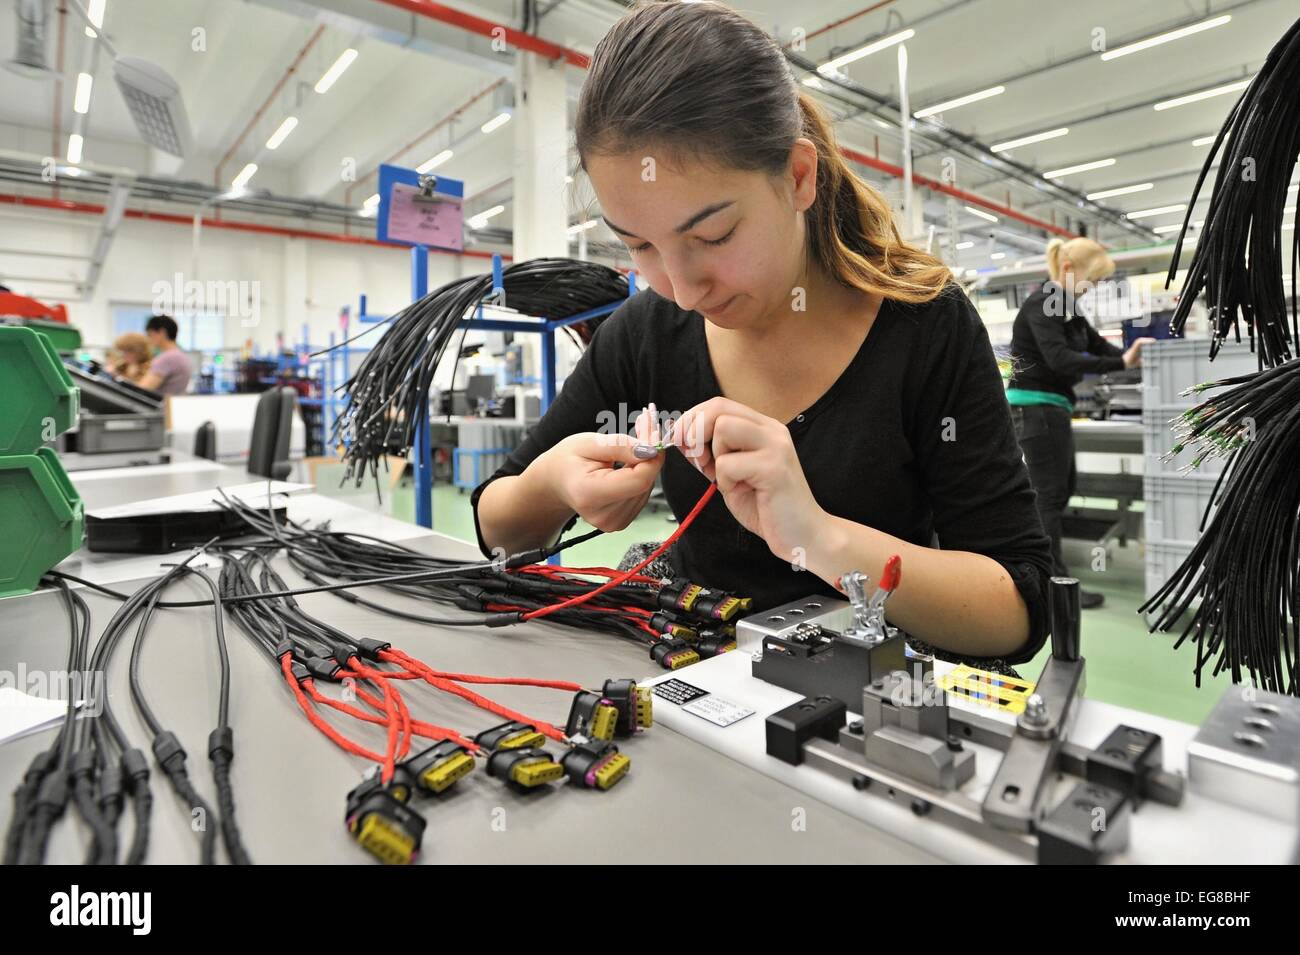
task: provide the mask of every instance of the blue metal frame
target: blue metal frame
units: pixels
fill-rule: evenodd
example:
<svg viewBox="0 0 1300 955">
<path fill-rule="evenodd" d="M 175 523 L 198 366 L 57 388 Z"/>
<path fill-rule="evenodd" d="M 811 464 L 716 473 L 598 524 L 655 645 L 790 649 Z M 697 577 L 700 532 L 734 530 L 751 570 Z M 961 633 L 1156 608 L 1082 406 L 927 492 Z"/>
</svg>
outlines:
<svg viewBox="0 0 1300 955">
<path fill-rule="evenodd" d="M 452 482 L 455 487 L 471 490 L 481 484 L 481 465 L 484 456 L 491 454 L 508 454 L 514 449 L 508 448 L 464 449 L 458 447 L 453 449 L 452 462 Z M 471 482 L 463 482 L 460 478 L 460 466 L 462 456 L 469 456 L 472 462 L 473 476 Z"/>
<path fill-rule="evenodd" d="M 559 320 L 539 317 L 534 321 L 483 318 L 484 305 L 500 304 L 505 307 L 502 258 L 498 255 L 492 255 L 493 288 L 484 301 L 478 304 L 473 318 L 462 319 L 458 327 L 486 331 L 504 331 L 541 335 L 542 384 L 541 411 L 543 415 L 556 397 L 555 333 L 560 328 L 614 312 L 623 302 L 614 302 Z M 414 468 L 416 524 L 428 528 L 433 528 L 433 507 L 432 498 L 433 476 L 432 450 L 429 435 L 431 425 L 427 407 L 423 419 L 417 422 L 412 458 Z M 412 245 L 412 303 L 428 294 L 428 247 Z M 371 314 L 368 310 L 367 295 L 360 294 L 357 322 L 369 324 L 385 321 L 391 316 Z M 628 298 L 637 292 L 636 273 L 628 273 Z M 481 454 L 490 453 L 492 449 L 479 449 L 475 457 L 476 471 Z M 459 473 L 453 462 L 453 482 Z"/>
</svg>

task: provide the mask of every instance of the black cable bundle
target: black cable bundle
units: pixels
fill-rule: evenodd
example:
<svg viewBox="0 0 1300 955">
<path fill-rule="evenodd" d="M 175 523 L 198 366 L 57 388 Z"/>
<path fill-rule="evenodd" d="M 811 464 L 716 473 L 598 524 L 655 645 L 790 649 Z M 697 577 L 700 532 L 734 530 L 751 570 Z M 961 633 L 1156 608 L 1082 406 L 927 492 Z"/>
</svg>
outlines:
<svg viewBox="0 0 1300 955">
<path fill-rule="evenodd" d="M 1297 294 L 1293 283 L 1291 298 L 1292 324 L 1287 330 L 1281 228 L 1287 192 L 1300 148 L 1300 23 L 1298 19 L 1270 52 L 1264 64 L 1235 105 L 1216 138 L 1194 188 L 1167 277 L 1166 288 L 1173 281 L 1197 198 L 1221 147 L 1223 152 L 1207 214 L 1172 321 L 1171 329 L 1180 336 L 1196 297 L 1204 290 L 1212 328 L 1211 359 L 1231 331 L 1240 340 L 1239 321 L 1244 321 L 1262 368 L 1277 366 L 1291 359 L 1290 341 L 1300 341 L 1296 314 Z M 1292 233 L 1291 263 L 1300 265 L 1300 233 Z M 1293 210 L 1300 210 L 1300 192 Z"/>
<path fill-rule="evenodd" d="M 1170 456 L 1192 447 L 1196 453 L 1192 468 L 1211 456 L 1228 458 L 1203 519 L 1198 543 L 1165 584 L 1139 610 L 1158 613 L 1151 630 L 1168 631 L 1183 621 L 1176 647 L 1193 638 L 1197 646 L 1196 684 L 1207 664 L 1241 682 L 1244 675 L 1263 689 L 1300 696 L 1295 643 L 1300 614 L 1300 360 L 1292 359 L 1292 345 L 1300 340 L 1294 284 L 1291 296 L 1292 321 L 1288 328 L 1281 224 L 1289 182 L 1300 151 L 1300 24 L 1297 20 L 1278 43 L 1231 112 L 1198 179 L 1169 272 L 1172 282 L 1197 195 L 1221 146 L 1224 150 L 1210 205 L 1171 327 L 1181 333 L 1195 297 L 1205 292 L 1212 326 L 1211 359 L 1231 332 L 1240 341 L 1239 321 L 1245 323 L 1261 372 L 1196 386 L 1191 393 L 1228 388 L 1182 415 L 1174 424 L 1180 438 Z M 1293 236 L 1290 252 L 1293 277 L 1300 271 L 1300 236 Z"/>
<path fill-rule="evenodd" d="M 426 410 L 434 374 L 448 350 L 448 344 L 461 325 L 494 292 L 491 274 L 455 280 L 429 293 L 388 320 L 389 327 L 343 387 L 346 407 L 335 423 L 332 443 L 344 442 L 345 480 L 354 479 L 358 486 L 368 472 L 378 479 L 379 465 L 396 439 L 398 452 L 408 454 L 415 441 L 416 426 Z M 622 300 L 628 293 L 627 277 L 607 266 L 558 258 L 541 258 L 510 265 L 501 273 L 506 306 L 522 315 L 561 319 Z"/>
</svg>

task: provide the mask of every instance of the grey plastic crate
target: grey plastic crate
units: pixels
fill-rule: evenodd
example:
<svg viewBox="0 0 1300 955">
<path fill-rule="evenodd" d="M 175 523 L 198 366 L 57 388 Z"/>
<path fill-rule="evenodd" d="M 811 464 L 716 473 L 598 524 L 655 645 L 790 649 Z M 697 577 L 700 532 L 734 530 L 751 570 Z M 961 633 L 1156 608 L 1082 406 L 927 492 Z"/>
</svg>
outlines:
<svg viewBox="0 0 1300 955">
<path fill-rule="evenodd" d="M 1196 457 L 1197 450 L 1189 447 L 1170 460 L 1162 459 L 1175 445 L 1175 437 L 1170 422 L 1190 406 L 1148 406 L 1144 407 L 1142 417 L 1143 431 L 1144 473 L 1148 475 L 1218 475 L 1227 463 L 1225 458 L 1216 456 L 1208 457 L 1196 468 L 1190 471 L 1184 471 Z"/>
<path fill-rule="evenodd" d="M 1258 359 L 1246 343 L 1225 342 L 1212 363 L 1209 358 L 1210 341 L 1206 339 L 1169 339 L 1149 343 L 1142 351 L 1142 382 L 1144 407 L 1186 407 L 1199 403 L 1199 398 L 1180 394 L 1186 389 L 1205 382 L 1238 376 L 1258 370 Z"/>
<path fill-rule="evenodd" d="M 163 446 L 165 441 L 164 415 L 160 412 L 155 413 L 112 415 L 97 415 L 83 412 L 80 417 L 78 427 L 77 452 L 84 454 L 157 450 Z"/>
<path fill-rule="evenodd" d="M 1199 537 L 1201 521 L 1209 505 L 1218 475 L 1172 475 L 1146 474 L 1143 481 L 1144 499 L 1144 539 L 1193 544 Z"/>
</svg>

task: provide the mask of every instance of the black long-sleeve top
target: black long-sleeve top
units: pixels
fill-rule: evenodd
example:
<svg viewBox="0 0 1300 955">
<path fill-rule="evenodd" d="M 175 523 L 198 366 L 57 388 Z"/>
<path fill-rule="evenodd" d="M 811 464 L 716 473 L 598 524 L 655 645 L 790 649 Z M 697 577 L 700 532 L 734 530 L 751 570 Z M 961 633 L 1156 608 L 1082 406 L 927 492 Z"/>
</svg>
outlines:
<svg viewBox="0 0 1300 955">
<path fill-rule="evenodd" d="M 1019 310 L 1013 324 L 1011 346 L 1012 374 L 1008 386 L 1012 388 L 1049 392 L 1065 396 L 1072 404 L 1075 399 L 1073 387 L 1086 374 L 1123 370 L 1123 350 L 1104 339 L 1083 315 L 1078 312 L 1054 283 L 1048 282 L 1028 297 Z"/>
<path fill-rule="evenodd" d="M 914 306 L 886 300 L 852 362 L 827 392 L 787 425 L 816 502 L 830 513 L 914 543 L 985 554 L 1006 568 L 1027 605 L 1031 624 L 1030 640 L 1008 662 L 1026 661 L 1043 645 L 1048 626 L 1046 600 L 1050 555 L 986 330 L 964 292 L 952 285 L 930 303 Z M 486 485 L 500 477 L 521 474 L 535 457 L 572 433 L 605 430 L 611 420 L 628 433 L 640 409 L 653 401 L 662 413 L 683 412 L 721 392 L 711 365 L 703 318 L 646 289 L 624 304 L 599 328 L 551 407 L 502 466 L 471 494 L 480 549 L 489 554 L 478 525 L 477 503 Z M 740 526 L 717 494 L 668 554 L 675 572 L 697 583 L 753 597 L 759 610 L 813 594 L 840 596 L 826 582 L 771 553 L 763 539 Z M 670 452 L 660 475 L 667 502 L 680 520 L 697 502 L 709 483 L 682 455 Z M 881 568 L 860 568 L 874 580 Z"/>
</svg>

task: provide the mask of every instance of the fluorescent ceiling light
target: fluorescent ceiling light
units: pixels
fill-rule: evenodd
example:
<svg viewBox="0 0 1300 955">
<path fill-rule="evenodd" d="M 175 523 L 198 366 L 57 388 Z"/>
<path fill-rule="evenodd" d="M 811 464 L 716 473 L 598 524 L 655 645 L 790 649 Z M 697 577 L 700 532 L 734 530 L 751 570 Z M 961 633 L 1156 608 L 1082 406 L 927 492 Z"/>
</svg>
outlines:
<svg viewBox="0 0 1300 955">
<path fill-rule="evenodd" d="M 815 76 L 810 76 L 803 79 L 802 84 L 817 89 L 823 89 L 824 87 L 819 77 Z"/>
<path fill-rule="evenodd" d="M 818 72 L 824 75 L 832 73 L 844 66 L 884 49 L 912 38 L 915 34 L 915 30 L 910 28 L 868 43 L 856 49 L 837 57 L 818 67 Z"/>
<path fill-rule="evenodd" d="M 1117 162 L 1114 157 L 1100 160 L 1092 161 L 1048 171 L 1043 174 L 1045 178 L 1060 178 L 1074 174 L 1112 166 Z"/>
<path fill-rule="evenodd" d="M 380 195 L 376 193 L 367 198 L 363 203 L 363 208 L 370 209 L 372 210 L 378 206 L 380 202 Z"/>
<path fill-rule="evenodd" d="M 358 50 L 351 48 L 344 50 L 317 82 L 314 88 L 319 95 L 328 91 L 358 56 Z"/>
<path fill-rule="evenodd" d="M 1154 188 L 1154 184 L 1150 182 L 1114 188 L 1086 194 L 1088 200 L 1097 200 L 1136 193 L 1146 191 Z"/>
<path fill-rule="evenodd" d="M 965 277 L 970 278 L 976 277 L 979 274 L 977 269 L 969 268 L 965 270 Z"/>
<path fill-rule="evenodd" d="M 955 250 L 962 250 L 971 248 L 976 244 L 972 241 L 963 241 L 955 244 Z"/>
<path fill-rule="evenodd" d="M 89 0 L 87 8 L 87 17 L 94 25 L 94 30 L 89 26 L 85 27 L 85 36 L 95 39 L 97 35 L 96 30 L 101 29 L 104 19 L 106 0 Z"/>
<path fill-rule="evenodd" d="M 1102 53 L 1100 59 L 1106 61 L 1134 53 L 1226 24 L 1231 20 L 1231 16 L 1223 15 L 1160 34 Z"/>
<path fill-rule="evenodd" d="M 67 161 L 75 165 L 81 163 L 84 142 L 81 134 L 74 133 L 69 136 L 67 154 Z"/>
<path fill-rule="evenodd" d="M 484 123 L 480 128 L 482 133 L 489 134 L 509 122 L 511 118 L 511 114 L 508 110 L 504 110 Z"/>
<path fill-rule="evenodd" d="M 1182 228 L 1182 223 L 1173 224 L 1155 227 L 1153 230 L 1156 234 L 1167 234 L 1180 231 Z"/>
<path fill-rule="evenodd" d="M 999 217 L 972 206 L 966 204 L 965 208 L 968 212 L 978 217 L 991 222 L 1000 222 Z"/>
<path fill-rule="evenodd" d="M 1209 135 L 1194 139 L 1191 144 L 1194 147 L 1200 147 L 1212 144 L 1216 140 L 1216 135 Z"/>
<path fill-rule="evenodd" d="M 288 116 L 280 125 L 266 142 L 266 149 L 273 150 L 279 147 L 288 136 L 296 127 L 299 122 L 297 116 Z"/>
<path fill-rule="evenodd" d="M 258 164 L 249 162 L 251 163 L 246 164 L 237 176 L 232 181 L 232 189 L 237 191 L 243 189 L 251 179 L 258 169 Z"/>
<path fill-rule="evenodd" d="M 568 227 L 567 234 L 573 236 L 593 228 L 600 223 L 595 219 L 591 219 Z"/>
<path fill-rule="evenodd" d="M 1188 206 L 1184 203 L 1157 207 L 1126 213 L 1125 218 L 1131 220 L 1156 216 L 1166 214 L 1185 211 Z"/>
<path fill-rule="evenodd" d="M 1156 103 L 1153 108 L 1157 111 L 1162 111 L 1243 89 L 1250 83 L 1252 79 L 1248 78 L 1227 84 L 1199 91 Z"/>
<path fill-rule="evenodd" d="M 445 149 L 416 168 L 418 173 L 424 174 L 429 172 L 441 165 L 452 158 L 454 154 L 451 149 Z"/>
<path fill-rule="evenodd" d="M 1001 152 L 1006 151 L 1034 143 L 1061 137 L 1067 135 L 1069 131 L 1068 126 L 1034 134 L 1004 142 L 995 144 L 989 148 L 994 152 Z"/>
<path fill-rule="evenodd" d="M 936 104 L 914 112 L 913 117 L 922 118 L 995 96 L 1005 92 L 1005 86 L 999 85 L 990 88 Z"/>
<path fill-rule="evenodd" d="M 79 73 L 75 90 L 73 107 L 75 112 L 79 114 L 86 114 L 89 108 L 93 84 L 93 77 L 88 73 Z"/>
<path fill-rule="evenodd" d="M 1000 260 L 1006 257 L 1006 253 L 1002 252 L 995 252 L 990 254 L 990 259 L 995 260 Z"/>
<path fill-rule="evenodd" d="M 496 205 L 483 212 L 471 217 L 468 221 L 471 227 L 477 229 L 481 228 L 486 224 L 487 220 L 499 214 L 504 211 L 504 205 Z"/>
</svg>

